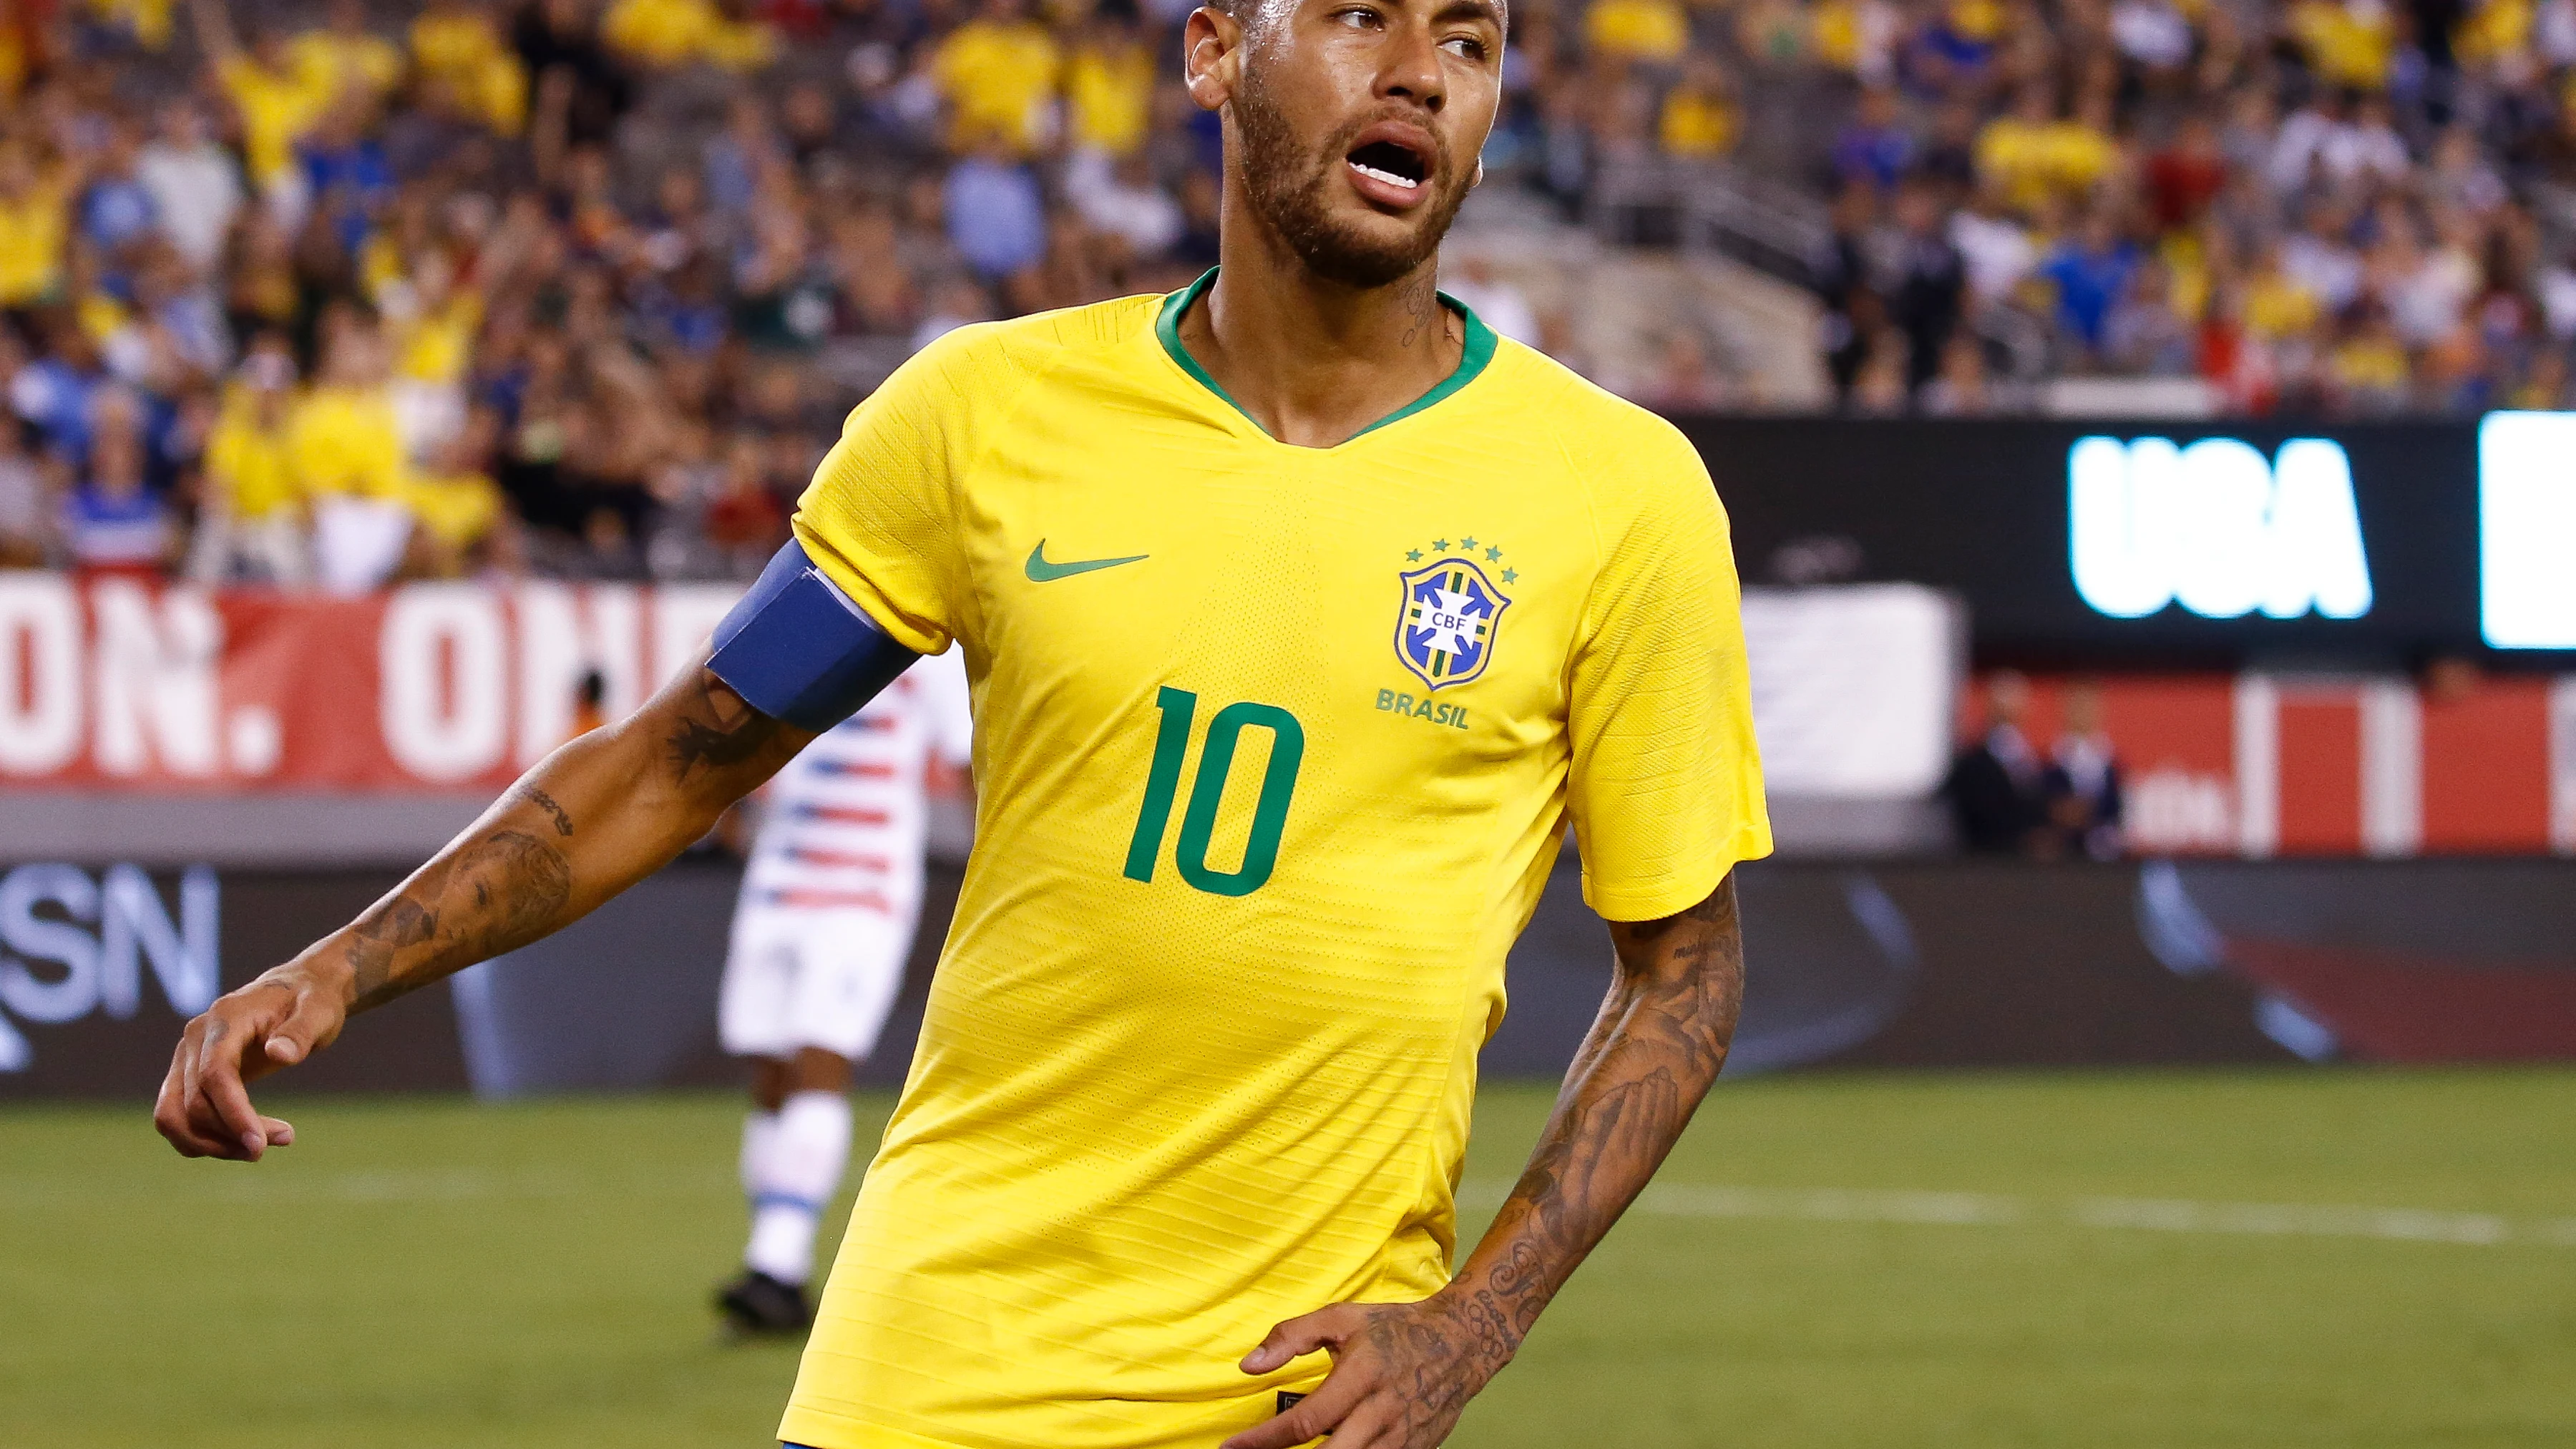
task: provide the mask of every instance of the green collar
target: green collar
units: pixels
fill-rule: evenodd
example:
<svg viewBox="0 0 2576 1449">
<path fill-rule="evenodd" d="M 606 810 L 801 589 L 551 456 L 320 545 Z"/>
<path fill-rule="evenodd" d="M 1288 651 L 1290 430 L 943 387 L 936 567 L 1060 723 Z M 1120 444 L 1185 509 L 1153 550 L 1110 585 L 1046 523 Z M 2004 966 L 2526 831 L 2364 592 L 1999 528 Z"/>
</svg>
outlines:
<svg viewBox="0 0 2576 1449">
<path fill-rule="evenodd" d="M 1348 442 L 1420 412 L 1451 396 L 1476 378 L 1492 360 L 1497 348 L 1497 336 L 1464 304 L 1444 292 L 1437 294 L 1441 303 L 1458 313 L 1464 325 L 1464 346 L 1457 369 L 1422 396 L 1355 433 Z M 1181 318 L 1214 284 L 1219 271 L 1212 267 L 1187 287 L 1165 297 L 1154 330 L 1164 350 L 1183 371 L 1259 428 L 1260 424 L 1208 374 L 1183 345 L 1178 331 Z"/>
</svg>

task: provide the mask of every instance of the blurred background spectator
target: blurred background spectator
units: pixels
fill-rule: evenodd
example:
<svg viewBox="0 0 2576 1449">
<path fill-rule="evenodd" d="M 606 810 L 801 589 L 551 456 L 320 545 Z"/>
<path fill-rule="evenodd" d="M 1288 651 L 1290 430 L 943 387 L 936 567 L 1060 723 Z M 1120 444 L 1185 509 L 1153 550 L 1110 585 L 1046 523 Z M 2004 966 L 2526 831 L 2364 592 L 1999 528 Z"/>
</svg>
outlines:
<svg viewBox="0 0 2576 1449">
<path fill-rule="evenodd" d="M 187 4 L 21 7 L 0 82 L 0 373 L 16 435 L 0 442 L 0 559 L 302 587 L 518 569 L 595 578 L 733 576 L 755 567 L 844 412 L 916 348 L 955 325 L 1184 284 L 1215 258 L 1217 126 L 1178 89 L 1178 4 L 1132 0 L 453 0 Z M 2060 377 L 2135 378 L 2198 386 L 2217 410 L 2374 415 L 2567 405 L 2576 287 L 2576 0 L 2200 4 L 2137 0 L 1532 0 L 1515 8 L 1502 115 L 1443 275 L 1493 326 L 1634 397 L 1665 409 L 1841 406 L 1955 416 L 2028 408 Z"/>
</svg>

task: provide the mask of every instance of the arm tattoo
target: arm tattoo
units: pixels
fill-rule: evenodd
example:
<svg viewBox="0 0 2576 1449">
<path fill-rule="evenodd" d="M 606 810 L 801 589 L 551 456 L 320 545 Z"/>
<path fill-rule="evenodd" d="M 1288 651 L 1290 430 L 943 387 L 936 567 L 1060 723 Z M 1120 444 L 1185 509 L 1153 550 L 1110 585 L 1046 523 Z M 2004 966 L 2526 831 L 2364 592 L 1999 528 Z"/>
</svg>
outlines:
<svg viewBox="0 0 2576 1449">
<path fill-rule="evenodd" d="M 372 909 L 355 927 L 346 954 L 354 976 L 354 1011 L 380 1005 L 462 966 L 500 954 L 541 936 L 557 924 L 571 893 L 571 866 L 561 851 L 523 830 L 499 830 L 422 872 L 397 895 Z"/>
<path fill-rule="evenodd" d="M 515 793 L 538 807 L 551 818 L 558 835 L 568 837 L 574 833 L 574 826 L 570 815 L 547 793 L 532 784 L 523 783 L 515 787 Z"/>
<path fill-rule="evenodd" d="M 779 729 L 778 722 L 750 707 L 712 672 L 701 670 L 696 681 L 696 696 L 688 713 L 665 741 L 674 777 L 684 783 L 698 766 L 721 771 L 753 759 L 771 744 Z"/>
<path fill-rule="evenodd" d="M 1663 1160 L 1722 1066 L 1740 1009 L 1744 959 L 1732 876 L 1704 901 L 1672 918 L 1611 925 L 1618 970 L 1600 1015 L 1577 1055 L 1558 1105 L 1524 1174 L 1457 1283 L 1458 1313 L 1488 1374 L 1507 1362 L 1554 1294 L 1610 1228 Z"/>
<path fill-rule="evenodd" d="M 525 945 L 570 922 L 579 912 L 667 861 L 812 736 L 760 713 L 702 667 L 692 679 L 672 686 L 635 718 L 647 723 L 603 733 L 568 763 L 552 761 L 513 788 L 504 807 L 373 908 L 325 951 L 337 950 L 351 971 L 352 1011 L 379 1005 L 458 969 Z M 580 852 L 586 901 L 575 904 L 573 855 Z M 584 807 L 581 822 L 557 797 L 558 792 Z"/>
</svg>

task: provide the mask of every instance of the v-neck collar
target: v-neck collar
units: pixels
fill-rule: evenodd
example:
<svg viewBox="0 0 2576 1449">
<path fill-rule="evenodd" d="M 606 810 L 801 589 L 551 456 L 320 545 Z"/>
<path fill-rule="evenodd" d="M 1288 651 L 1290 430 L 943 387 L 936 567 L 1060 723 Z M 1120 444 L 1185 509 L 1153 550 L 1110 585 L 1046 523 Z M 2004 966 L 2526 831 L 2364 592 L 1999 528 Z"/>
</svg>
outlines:
<svg viewBox="0 0 2576 1449">
<path fill-rule="evenodd" d="M 1443 291 L 1437 299 L 1460 316 L 1464 330 L 1462 355 L 1457 366 L 1447 377 L 1417 399 L 1368 425 L 1333 447 L 1338 447 L 1420 412 L 1451 396 L 1476 378 L 1490 362 L 1497 348 L 1497 335 L 1464 304 Z M 1268 438 L 1268 431 L 1203 368 L 1184 346 L 1179 335 L 1179 323 L 1190 307 L 1212 288 L 1219 270 L 1212 267 L 1188 286 L 1165 297 L 1155 325 L 1156 336 L 1167 354 L 1186 374 L 1232 408 Z"/>
</svg>

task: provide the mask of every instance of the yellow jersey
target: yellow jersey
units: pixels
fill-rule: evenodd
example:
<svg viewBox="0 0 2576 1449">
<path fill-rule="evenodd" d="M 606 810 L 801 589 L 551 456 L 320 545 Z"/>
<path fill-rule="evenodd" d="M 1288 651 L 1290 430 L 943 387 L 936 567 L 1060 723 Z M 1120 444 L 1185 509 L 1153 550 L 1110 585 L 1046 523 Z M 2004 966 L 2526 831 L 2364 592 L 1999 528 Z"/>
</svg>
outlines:
<svg viewBox="0 0 2576 1449">
<path fill-rule="evenodd" d="M 1478 1051 L 1504 1013 L 1504 956 L 1531 914 L 1570 822 L 1584 857 L 1586 898 L 1612 919 L 1660 919 L 1704 900 L 1736 862 L 1769 851 L 1727 523 L 1698 454 L 1674 429 L 1467 316 L 1462 365 L 1425 397 L 1332 449 L 1279 444 L 1234 405 L 1180 346 L 1177 322 L 1215 275 L 1184 289 L 947 333 L 856 409 L 799 505 L 794 531 L 817 566 L 900 643 L 926 653 L 962 645 L 976 708 L 977 839 L 903 1095 L 860 1193 L 780 1434 L 815 1449 L 1209 1449 L 1323 1378 L 1323 1354 L 1255 1379 L 1235 1367 L 1275 1321 L 1342 1300 L 1415 1301 L 1447 1282 Z"/>
<path fill-rule="evenodd" d="M 233 519 L 244 522 L 260 521 L 300 506 L 304 498 L 299 465 L 294 454 L 291 424 L 272 429 L 261 426 L 256 401 L 238 384 L 225 399 L 221 414 L 207 441 L 204 460 L 206 474 Z"/>
<path fill-rule="evenodd" d="M 958 149 L 971 149 L 993 135 L 1020 151 L 1034 150 L 1046 141 L 1053 118 L 1048 108 L 1055 94 L 1062 54 L 1047 29 L 1033 22 L 1001 23 L 978 19 L 961 26 L 939 45 L 931 59 L 931 73 L 950 105 L 951 136 Z"/>
<path fill-rule="evenodd" d="M 1113 156 L 1128 156 L 1142 147 L 1151 128 L 1151 105 L 1154 75 L 1153 56 L 1140 44 L 1130 42 L 1112 47 L 1087 46 L 1076 50 L 1066 63 L 1064 77 L 1070 136 L 1075 145 L 1095 148 Z"/>
<path fill-rule="evenodd" d="M 766 25 L 734 20 L 713 0 L 615 0 L 601 20 L 601 34 L 611 47 L 655 66 L 680 66 L 699 59 L 728 69 L 745 70 L 764 65 L 774 58 L 775 42 Z"/>
<path fill-rule="evenodd" d="M 297 64 L 276 72 L 248 59 L 236 57 L 221 64 L 218 76 L 241 118 L 246 168 L 254 184 L 267 186 L 287 174 L 294 166 L 294 146 L 316 125 L 335 97 L 328 76 Z"/>
<path fill-rule="evenodd" d="M 382 389 L 329 385 L 316 387 L 299 402 L 289 422 L 289 444 L 298 469 L 298 487 L 314 497 L 343 494 L 366 498 L 393 498 L 400 493 L 406 469 L 398 422 L 389 394 Z"/>
<path fill-rule="evenodd" d="M 311 30 L 293 37 L 288 46 L 290 62 L 304 75 L 306 85 L 323 100 L 326 109 L 350 89 L 362 90 L 371 102 L 393 90 L 403 79 L 406 59 L 400 47 L 383 37 L 367 34 L 352 36 L 329 30 Z"/>
<path fill-rule="evenodd" d="M 1698 158 L 1723 157 L 1733 149 L 1741 127 L 1738 109 L 1726 96 L 1684 85 L 1675 87 L 1667 96 L 1659 118 L 1658 131 L 1663 150 L 1670 155 Z"/>
<path fill-rule="evenodd" d="M 16 200 L 0 200 L 0 306 L 26 307 L 48 299 L 60 287 L 69 220 L 70 197 L 59 175 L 38 179 Z"/>
<path fill-rule="evenodd" d="M 1597 0 L 1585 14 L 1586 38 L 1593 49 L 1602 54 L 1648 61 L 1671 62 L 1680 59 L 1690 44 L 1688 20 L 1677 0 Z"/>
</svg>

